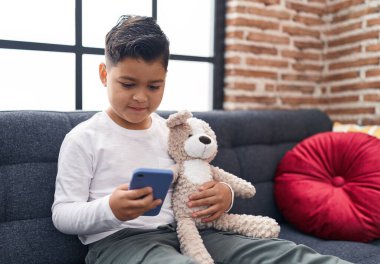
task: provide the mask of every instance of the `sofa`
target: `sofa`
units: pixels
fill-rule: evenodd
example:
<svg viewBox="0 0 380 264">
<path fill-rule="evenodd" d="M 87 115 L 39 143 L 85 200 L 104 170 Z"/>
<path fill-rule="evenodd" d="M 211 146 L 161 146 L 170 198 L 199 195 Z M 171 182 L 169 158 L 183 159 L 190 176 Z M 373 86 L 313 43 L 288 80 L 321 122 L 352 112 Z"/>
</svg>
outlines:
<svg viewBox="0 0 380 264">
<path fill-rule="evenodd" d="M 38 111 L 2 111 L 0 115 L 0 263 L 8 264 L 35 263 L 83 263 L 87 252 L 87 247 L 81 244 L 76 236 L 66 235 L 56 230 L 51 220 L 51 207 L 53 200 L 58 156 L 61 143 L 66 133 L 79 123 L 91 117 L 95 112 L 78 111 L 70 112 Z M 269 216 L 275 218 L 281 225 L 280 238 L 293 241 L 298 244 L 304 244 L 323 254 L 334 255 L 354 263 L 371 264 L 380 263 L 380 242 L 377 240 L 367 243 L 344 241 L 324 240 L 301 232 L 285 220 L 277 206 L 274 195 L 274 178 L 277 166 L 286 152 L 303 140 L 315 134 L 332 130 L 332 122 L 327 115 L 318 110 L 267 110 L 194 112 L 195 116 L 208 122 L 215 131 L 218 139 L 219 151 L 212 164 L 220 167 L 253 183 L 258 191 L 252 199 L 236 199 L 231 212 Z M 171 112 L 160 112 L 165 118 Z"/>
</svg>

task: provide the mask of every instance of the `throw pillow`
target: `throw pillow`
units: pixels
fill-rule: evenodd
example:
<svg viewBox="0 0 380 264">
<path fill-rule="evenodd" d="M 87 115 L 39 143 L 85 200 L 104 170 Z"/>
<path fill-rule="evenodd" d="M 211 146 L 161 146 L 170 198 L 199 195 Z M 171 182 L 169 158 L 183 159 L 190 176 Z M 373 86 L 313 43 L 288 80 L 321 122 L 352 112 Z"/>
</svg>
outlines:
<svg viewBox="0 0 380 264">
<path fill-rule="evenodd" d="M 338 122 L 334 122 L 333 127 L 333 131 L 336 132 L 358 132 L 365 133 L 371 135 L 380 139 L 380 126 L 376 125 L 369 126 L 362 126 L 354 124 L 343 124 Z"/>
<path fill-rule="evenodd" d="M 277 169 L 274 189 L 276 201 L 280 210 L 288 221 L 302 231 L 324 239 L 345 240 L 367 242 L 380 237 L 380 139 L 361 133 L 352 133 L 324 132 L 308 138 L 298 144 L 283 157 Z"/>
</svg>

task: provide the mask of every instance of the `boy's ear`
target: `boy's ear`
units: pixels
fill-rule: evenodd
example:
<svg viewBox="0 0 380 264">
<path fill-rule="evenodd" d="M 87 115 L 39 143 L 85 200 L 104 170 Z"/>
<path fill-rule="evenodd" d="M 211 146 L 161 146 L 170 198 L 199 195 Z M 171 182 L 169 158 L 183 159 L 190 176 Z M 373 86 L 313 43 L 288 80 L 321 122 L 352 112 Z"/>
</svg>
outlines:
<svg viewBox="0 0 380 264">
<path fill-rule="evenodd" d="M 101 63 L 99 66 L 99 76 L 101 81 L 104 87 L 105 86 L 106 88 L 107 84 L 107 72 L 105 63 Z"/>
</svg>

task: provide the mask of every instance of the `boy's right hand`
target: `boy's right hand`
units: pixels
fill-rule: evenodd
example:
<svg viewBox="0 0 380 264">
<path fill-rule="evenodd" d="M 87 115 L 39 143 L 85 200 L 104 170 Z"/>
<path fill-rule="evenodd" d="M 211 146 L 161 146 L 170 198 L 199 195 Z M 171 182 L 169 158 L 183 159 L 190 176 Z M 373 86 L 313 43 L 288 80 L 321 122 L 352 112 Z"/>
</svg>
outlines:
<svg viewBox="0 0 380 264">
<path fill-rule="evenodd" d="M 129 184 L 122 184 L 115 189 L 111 195 L 109 200 L 109 204 L 112 211 L 116 218 L 122 221 L 126 221 L 134 219 L 140 216 L 145 212 L 156 207 L 162 203 L 161 199 L 153 200 L 153 191 L 151 187 L 146 187 L 139 189 L 129 190 Z"/>
</svg>

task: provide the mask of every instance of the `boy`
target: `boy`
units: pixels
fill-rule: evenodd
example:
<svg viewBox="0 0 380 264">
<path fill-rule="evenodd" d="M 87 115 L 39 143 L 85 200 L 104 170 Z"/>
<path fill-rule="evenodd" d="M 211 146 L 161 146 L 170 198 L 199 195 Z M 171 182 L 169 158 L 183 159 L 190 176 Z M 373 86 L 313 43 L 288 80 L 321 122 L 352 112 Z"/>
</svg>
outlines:
<svg viewBox="0 0 380 264">
<path fill-rule="evenodd" d="M 85 263 L 196 263 L 180 253 L 171 206 L 171 189 L 168 194 L 159 215 L 152 217 L 141 216 L 144 212 L 158 206 L 162 201 L 153 199 L 151 187 L 129 191 L 128 184 L 133 170 L 139 167 L 167 168 L 174 163 L 167 154 L 167 141 L 168 131 L 164 119 L 154 113 L 161 102 L 163 96 L 169 55 L 169 43 L 165 35 L 153 19 L 147 17 L 123 16 L 115 27 L 107 34 L 105 52 L 106 62 L 99 65 L 99 75 L 102 83 L 107 89 L 110 105 L 107 110 L 97 113 L 93 117 L 74 128 L 64 139 L 59 156 L 55 198 L 52 208 L 54 225 L 61 231 L 68 234 L 77 234 L 82 243 L 90 245 Z M 333 257 L 320 255 L 305 247 L 281 240 L 269 240 L 249 239 L 244 237 L 211 230 L 204 230 L 200 233 L 210 253 L 217 263 L 258 263 L 265 260 L 269 263 L 297 263 L 296 259 L 304 261 L 319 261 L 319 263 L 348 263 Z M 209 182 L 201 187 L 199 191 L 190 196 L 188 207 L 204 206 L 208 208 L 194 213 L 193 217 L 199 217 L 205 222 L 215 220 L 231 207 L 233 193 L 225 183 Z"/>
</svg>

